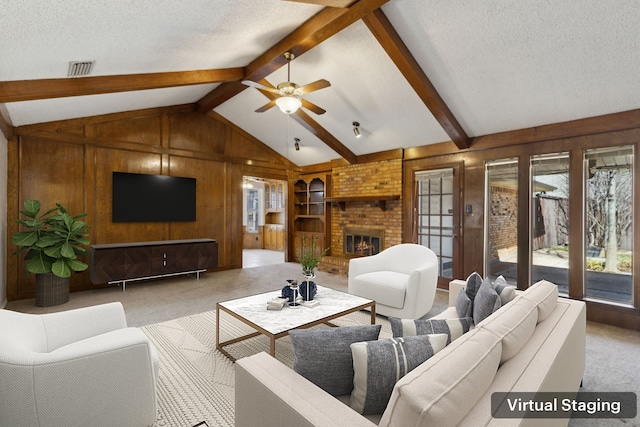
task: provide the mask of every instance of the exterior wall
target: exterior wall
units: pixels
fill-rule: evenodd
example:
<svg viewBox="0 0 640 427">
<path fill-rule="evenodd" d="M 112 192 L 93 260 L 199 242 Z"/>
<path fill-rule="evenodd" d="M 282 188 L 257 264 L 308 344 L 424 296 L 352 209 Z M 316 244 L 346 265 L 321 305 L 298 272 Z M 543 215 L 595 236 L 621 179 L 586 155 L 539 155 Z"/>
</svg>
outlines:
<svg viewBox="0 0 640 427">
<path fill-rule="evenodd" d="M 490 190 L 491 195 L 490 208 L 490 214 L 488 227 L 489 239 L 489 251 L 490 261 L 498 260 L 502 256 L 515 254 L 517 250 L 517 199 L 518 195 L 516 190 L 507 188 L 492 186 Z"/>
</svg>

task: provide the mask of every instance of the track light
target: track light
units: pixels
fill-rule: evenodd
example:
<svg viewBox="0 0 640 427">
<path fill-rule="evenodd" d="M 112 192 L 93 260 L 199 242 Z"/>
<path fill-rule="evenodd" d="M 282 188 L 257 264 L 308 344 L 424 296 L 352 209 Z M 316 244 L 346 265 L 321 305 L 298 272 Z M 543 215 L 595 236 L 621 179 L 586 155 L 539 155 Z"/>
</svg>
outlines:
<svg viewBox="0 0 640 427">
<path fill-rule="evenodd" d="M 354 127 L 353 130 L 354 134 L 356 138 L 360 138 L 361 137 L 361 133 L 359 129 L 360 123 L 356 121 L 355 121 L 352 123 Z"/>
<path fill-rule="evenodd" d="M 294 138 L 295 143 L 294 144 L 295 150 L 298 151 L 300 150 L 300 144 L 299 146 L 300 139 L 298 138 Z"/>
</svg>

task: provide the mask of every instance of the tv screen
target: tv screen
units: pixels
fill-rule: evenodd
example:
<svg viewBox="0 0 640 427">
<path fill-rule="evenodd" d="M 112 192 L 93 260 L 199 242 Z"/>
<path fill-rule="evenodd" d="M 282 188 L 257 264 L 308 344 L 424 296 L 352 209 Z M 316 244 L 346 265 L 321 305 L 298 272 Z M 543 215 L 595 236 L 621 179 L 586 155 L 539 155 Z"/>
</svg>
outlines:
<svg viewBox="0 0 640 427">
<path fill-rule="evenodd" d="M 196 221 L 196 179 L 170 176 L 116 172 L 112 173 L 112 222 L 163 222 Z"/>
</svg>

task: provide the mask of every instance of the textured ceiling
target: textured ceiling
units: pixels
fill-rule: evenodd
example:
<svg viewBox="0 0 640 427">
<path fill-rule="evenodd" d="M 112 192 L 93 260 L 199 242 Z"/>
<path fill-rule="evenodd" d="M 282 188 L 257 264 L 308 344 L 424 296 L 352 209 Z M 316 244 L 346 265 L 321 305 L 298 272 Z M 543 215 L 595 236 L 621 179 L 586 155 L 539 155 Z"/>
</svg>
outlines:
<svg viewBox="0 0 640 427">
<path fill-rule="evenodd" d="M 472 137 L 640 108 L 640 30 L 638 0 L 609 2 L 576 0 L 484 1 L 389 0 L 382 10 L 465 132 Z M 92 76 L 100 76 L 245 67 L 318 12 L 322 6 L 278 0 L 141 0 L 135 1 L 3 0 L 0 10 L 0 51 L 3 57 L 0 81 L 66 78 L 69 61 L 96 60 Z M 332 86 L 304 97 L 328 111 L 323 115 L 307 114 L 355 155 L 443 142 L 450 138 L 363 22 L 358 21 L 295 59 L 291 65 L 291 80 L 301 85 L 325 78 Z M 182 87 L 4 103 L 9 122 L 14 126 L 153 107 L 195 103 L 219 85 L 215 83 Z M 270 100 L 255 89 L 248 88 L 213 110 L 301 166 L 328 161 L 341 156 L 301 125 L 275 108 L 259 114 L 253 111 Z M 273 86 L 287 79 L 285 66 L 265 77 Z M 355 139 L 351 122 L 360 121 L 363 138 Z M 293 138 L 300 138 L 301 151 L 293 150 Z"/>
</svg>

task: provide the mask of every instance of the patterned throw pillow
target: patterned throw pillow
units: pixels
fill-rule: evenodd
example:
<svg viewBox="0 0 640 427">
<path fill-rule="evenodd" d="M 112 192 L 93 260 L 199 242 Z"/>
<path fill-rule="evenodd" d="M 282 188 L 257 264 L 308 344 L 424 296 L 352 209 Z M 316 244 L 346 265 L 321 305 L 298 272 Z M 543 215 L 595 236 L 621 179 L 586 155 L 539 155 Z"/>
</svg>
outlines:
<svg viewBox="0 0 640 427">
<path fill-rule="evenodd" d="M 468 331 L 473 323 L 473 317 L 446 319 L 403 319 L 392 317 L 388 318 L 391 326 L 393 337 L 405 337 L 418 335 L 437 334 L 447 334 L 448 338 L 447 345 Z"/>
<path fill-rule="evenodd" d="M 500 297 L 493 286 L 490 279 L 486 278 L 483 282 L 475 298 L 473 306 L 473 319 L 476 326 L 483 320 L 501 307 L 501 302 Z"/>
<path fill-rule="evenodd" d="M 464 289 L 458 295 L 456 301 L 456 310 L 461 318 L 473 316 L 473 302 L 478 291 L 483 281 L 482 277 L 476 272 L 474 272 L 468 276 Z"/>
<path fill-rule="evenodd" d="M 362 326 L 348 326 L 326 329 L 307 329 L 293 330 L 289 332 L 291 340 L 294 358 L 294 370 L 330 394 L 336 396 L 346 395 L 352 392 L 354 371 L 350 345 L 357 342 L 377 340 L 381 329 L 381 325 L 364 325 Z"/>
<path fill-rule="evenodd" d="M 502 307 L 503 306 L 515 298 L 516 294 L 514 286 L 509 285 L 504 277 L 501 275 L 496 278 L 493 284 L 494 288 L 500 297 Z"/>
<path fill-rule="evenodd" d="M 353 388 L 350 405 L 353 409 L 362 414 L 381 414 L 386 408 L 396 382 L 406 374 L 445 347 L 448 335 L 439 334 L 437 335 L 424 335 L 356 343 L 351 345 L 354 369 Z"/>
</svg>

